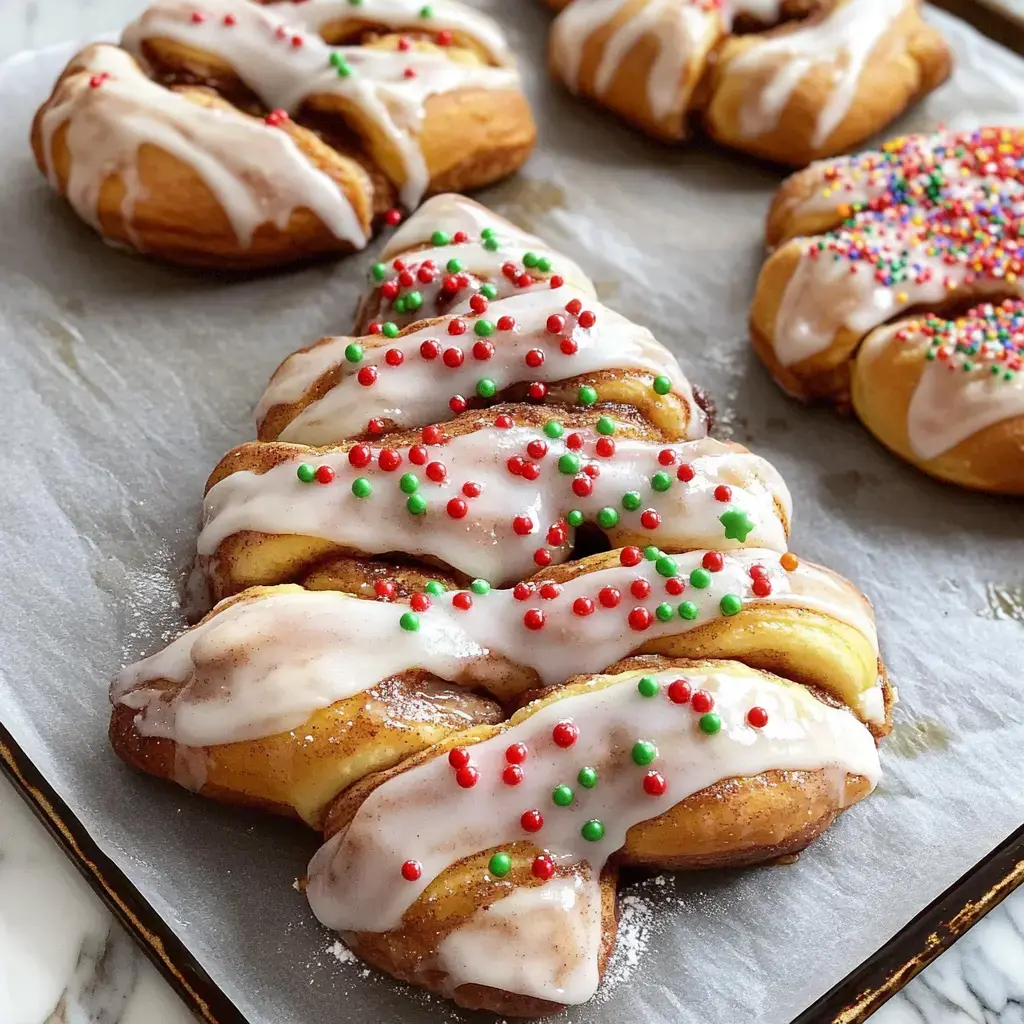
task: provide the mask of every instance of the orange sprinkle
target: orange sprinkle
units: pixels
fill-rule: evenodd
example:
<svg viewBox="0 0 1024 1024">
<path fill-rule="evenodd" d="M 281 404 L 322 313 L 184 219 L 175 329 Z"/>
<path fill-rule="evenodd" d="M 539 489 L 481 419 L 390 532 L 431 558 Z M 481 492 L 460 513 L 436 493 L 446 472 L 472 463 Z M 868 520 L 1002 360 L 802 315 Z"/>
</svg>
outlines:
<svg viewBox="0 0 1024 1024">
<path fill-rule="evenodd" d="M 789 551 L 781 556 L 780 563 L 783 568 L 787 571 L 793 571 L 798 567 L 799 563 L 798 557 Z"/>
</svg>

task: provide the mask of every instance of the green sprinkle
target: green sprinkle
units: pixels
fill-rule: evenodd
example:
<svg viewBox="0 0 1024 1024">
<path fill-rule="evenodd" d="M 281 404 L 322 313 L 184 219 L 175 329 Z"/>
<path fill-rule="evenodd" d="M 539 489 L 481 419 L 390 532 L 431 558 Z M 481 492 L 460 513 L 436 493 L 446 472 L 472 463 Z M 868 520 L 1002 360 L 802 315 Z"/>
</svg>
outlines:
<svg viewBox="0 0 1024 1024">
<path fill-rule="evenodd" d="M 656 618 L 662 622 L 668 622 L 673 618 L 674 614 L 672 606 L 667 603 L 661 603 L 656 607 L 655 612 Z"/>
<path fill-rule="evenodd" d="M 543 429 L 546 436 L 552 439 L 556 439 L 562 436 L 564 432 L 564 427 L 559 421 L 553 420 L 549 420 L 544 425 Z"/>
<path fill-rule="evenodd" d="M 725 616 L 731 616 L 736 614 L 742 610 L 743 604 L 741 598 L 734 594 L 725 594 L 720 601 L 720 609 Z"/>
<path fill-rule="evenodd" d="M 483 239 L 483 247 L 489 251 L 495 251 L 500 248 L 500 243 L 498 239 L 494 237 L 488 237 Z"/>
<path fill-rule="evenodd" d="M 722 721 L 719 715 L 713 712 L 709 712 L 701 716 L 698 723 L 701 731 L 708 735 L 716 735 L 721 729 L 722 725 Z"/>
<path fill-rule="evenodd" d="M 707 570 L 703 568 L 696 568 L 689 574 L 689 581 L 691 585 L 697 589 L 704 589 L 711 585 L 712 579 L 711 573 Z"/>
<path fill-rule="evenodd" d="M 315 470 L 313 466 L 307 463 L 302 463 L 297 468 L 296 474 L 299 480 L 304 483 L 311 483 L 315 478 Z"/>
<path fill-rule="evenodd" d="M 584 521 L 584 515 L 582 511 L 578 510 L 571 510 L 567 516 L 567 521 L 569 525 L 575 528 L 581 526 Z"/>
<path fill-rule="evenodd" d="M 744 511 L 736 509 L 730 509 L 718 518 L 725 529 L 725 538 L 735 540 L 744 543 L 749 533 L 753 531 L 756 524 Z"/>
<path fill-rule="evenodd" d="M 423 496 L 418 494 L 413 494 L 407 499 L 406 506 L 408 512 L 413 515 L 421 515 L 425 513 L 427 508 L 427 503 Z"/>
<path fill-rule="evenodd" d="M 600 434 L 608 436 L 613 435 L 616 429 L 616 425 L 612 419 L 606 416 L 602 416 L 598 421 L 596 425 L 597 430 Z"/>
<path fill-rule="evenodd" d="M 411 632 L 415 632 L 419 630 L 420 626 L 419 616 L 412 612 L 404 612 L 400 619 L 400 625 L 403 630 Z"/>
<path fill-rule="evenodd" d="M 339 78 L 346 78 L 351 76 L 352 72 L 351 67 L 340 54 L 332 54 L 332 61 L 331 61 Z M 334 57 L 338 57 L 337 62 L 333 59 Z"/>
<path fill-rule="evenodd" d="M 446 268 L 449 273 L 454 274 L 461 272 L 464 268 L 462 261 L 456 258 L 452 258 L 447 261 Z"/>
<path fill-rule="evenodd" d="M 369 480 L 364 477 L 358 477 L 353 481 L 351 489 L 354 496 L 362 499 L 370 497 L 372 493 L 372 486 Z"/>
<path fill-rule="evenodd" d="M 658 682 L 653 677 L 645 676 L 638 681 L 637 688 L 640 695 L 644 697 L 649 698 L 656 696 L 660 689 Z"/>
<path fill-rule="evenodd" d="M 644 556 L 647 561 L 656 561 L 663 553 L 660 549 L 653 545 L 650 545 L 644 548 Z"/>
<path fill-rule="evenodd" d="M 419 12 L 419 16 L 424 19 L 428 19 L 433 17 L 433 9 L 428 5 L 421 7 Z"/>
<path fill-rule="evenodd" d="M 474 331 L 477 336 L 484 337 L 489 337 L 495 333 L 495 324 L 488 320 L 479 320 L 475 322 Z"/>
<path fill-rule="evenodd" d="M 476 392 L 479 397 L 487 399 L 491 398 L 496 394 L 497 386 L 494 380 L 487 378 L 481 378 L 476 385 Z"/>
<path fill-rule="evenodd" d="M 577 778 L 579 785 L 587 789 L 592 789 L 597 785 L 598 779 L 598 774 L 596 769 L 587 765 L 579 771 Z"/>
<path fill-rule="evenodd" d="M 489 582 L 483 579 L 475 579 L 470 583 L 470 588 L 473 593 L 479 595 L 486 595 L 491 589 Z"/>
<path fill-rule="evenodd" d="M 633 746 L 631 752 L 632 759 L 634 763 L 640 766 L 645 766 L 651 764 L 657 756 L 657 749 L 653 743 L 645 740 L 639 740 Z"/>
<path fill-rule="evenodd" d="M 488 872 L 501 879 L 510 873 L 512 866 L 511 856 L 504 852 L 499 852 L 492 855 L 488 863 Z"/>
<path fill-rule="evenodd" d="M 585 406 L 592 406 L 598 401 L 598 394 L 595 388 L 588 385 L 580 386 L 577 396 L 578 403 Z"/>
<path fill-rule="evenodd" d="M 486 239 L 495 236 L 495 228 L 490 226 L 489 226 L 482 229 L 480 234 L 482 239 Z"/>
<path fill-rule="evenodd" d="M 672 479 L 667 473 L 659 471 L 652 476 L 651 481 L 651 485 L 654 490 L 658 492 L 662 492 L 666 491 L 671 487 Z"/>
<path fill-rule="evenodd" d="M 424 588 L 425 593 L 435 597 L 442 596 L 446 591 L 446 587 L 440 581 L 432 580 L 427 582 Z"/>
<path fill-rule="evenodd" d="M 534 252 L 526 252 L 522 258 L 523 265 L 528 268 L 533 268 L 537 266 L 539 258 Z"/>
<path fill-rule="evenodd" d="M 419 479 L 413 472 L 407 472 L 402 475 L 399 481 L 399 486 L 403 493 L 408 494 L 413 494 L 419 489 Z"/>
<path fill-rule="evenodd" d="M 579 458 L 574 454 L 570 452 L 566 452 L 558 459 L 558 468 L 561 473 L 567 475 L 574 475 L 579 472 L 580 466 Z"/>
<path fill-rule="evenodd" d="M 345 349 L 345 357 L 348 362 L 357 363 L 363 359 L 364 353 L 363 347 L 357 343 L 349 343 Z"/>
<path fill-rule="evenodd" d="M 439 229 L 433 232 L 431 236 L 431 244 L 436 247 L 446 246 L 450 244 L 450 237 L 448 233 Z"/>
<path fill-rule="evenodd" d="M 497 298 L 498 293 L 497 289 L 493 284 L 485 283 L 479 287 L 479 293 L 488 300 L 493 300 Z"/>
<path fill-rule="evenodd" d="M 601 821 L 597 819 L 591 819 L 584 824 L 581 829 L 581 834 L 584 839 L 591 842 L 597 842 L 604 838 L 605 831 L 605 827 Z"/>
<path fill-rule="evenodd" d="M 597 523 L 604 529 L 610 529 L 616 526 L 619 521 L 619 514 L 615 509 L 609 506 L 601 509 L 597 514 Z"/>
<path fill-rule="evenodd" d="M 374 280 L 378 282 L 383 281 L 387 274 L 387 268 L 385 264 L 381 263 L 375 263 L 371 269 L 371 274 Z"/>
<path fill-rule="evenodd" d="M 684 601 L 679 605 L 677 610 L 680 617 L 685 620 L 690 621 L 696 619 L 698 612 L 697 605 L 690 601 Z"/>
<path fill-rule="evenodd" d="M 394 311 L 399 314 L 404 314 L 406 311 L 406 297 L 400 297 L 393 304 Z"/>
<path fill-rule="evenodd" d="M 640 494 L 635 491 L 630 491 L 623 494 L 621 501 L 622 507 L 628 511 L 635 511 L 641 506 L 642 502 Z"/>
<path fill-rule="evenodd" d="M 407 310 L 414 311 L 420 308 L 423 303 L 423 295 L 418 291 L 412 291 L 404 297 L 405 306 Z"/>
<path fill-rule="evenodd" d="M 572 803 L 574 796 L 573 790 L 567 784 L 561 784 L 555 788 L 552 794 L 552 800 L 556 806 L 565 807 Z"/>
<path fill-rule="evenodd" d="M 674 559 L 666 555 L 663 555 L 655 561 L 655 568 L 659 575 L 668 578 L 678 576 L 678 567 Z"/>
<path fill-rule="evenodd" d="M 544 256 L 538 259 L 537 264 L 537 269 L 545 274 L 550 271 L 552 267 L 552 262 L 549 257 Z"/>
<path fill-rule="evenodd" d="M 659 376 L 654 379 L 653 386 L 654 391 L 660 395 L 665 395 L 671 390 L 672 384 L 670 378 L 663 376 Z"/>
<path fill-rule="evenodd" d="M 382 334 L 388 338 L 395 338 L 399 333 L 399 327 L 394 323 L 389 321 L 384 323 L 382 326 Z"/>
</svg>

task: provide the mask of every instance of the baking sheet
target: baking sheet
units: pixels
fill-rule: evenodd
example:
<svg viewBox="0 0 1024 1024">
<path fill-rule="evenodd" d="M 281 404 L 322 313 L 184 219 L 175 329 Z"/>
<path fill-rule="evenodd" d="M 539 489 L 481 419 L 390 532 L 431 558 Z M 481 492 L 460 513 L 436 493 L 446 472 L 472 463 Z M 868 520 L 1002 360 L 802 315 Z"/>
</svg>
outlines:
<svg viewBox="0 0 1024 1024">
<path fill-rule="evenodd" d="M 769 1024 L 788 1020 L 838 981 L 1024 820 L 1024 734 L 1019 699 L 1024 633 L 1024 531 L 1019 504 L 942 487 L 884 453 L 856 423 L 787 401 L 747 348 L 744 317 L 759 263 L 762 214 L 781 173 L 708 146 L 663 149 L 560 93 L 542 73 L 542 53 L 549 16 L 538 4 L 485 5 L 507 23 L 523 62 L 541 126 L 541 148 L 521 175 L 479 197 L 581 262 L 609 304 L 653 329 L 719 402 L 719 434 L 750 444 L 776 463 L 792 487 L 796 508 L 793 548 L 855 579 L 876 603 L 883 647 L 902 698 L 893 735 L 883 749 L 884 783 L 791 867 L 659 877 L 625 889 L 619 949 L 599 997 L 569 1020 Z M 0 399 L 7 435 L 0 512 L 0 719 L 117 865 L 122 868 L 253 1024 L 470 1019 L 445 1003 L 392 983 L 351 959 L 315 921 L 294 885 L 317 841 L 298 827 L 205 802 L 123 768 L 106 747 L 106 680 L 118 666 L 155 648 L 182 628 L 178 588 L 193 552 L 199 500 L 206 474 L 226 448 L 253 435 L 249 411 L 279 359 L 323 333 L 347 330 L 372 255 L 247 282 L 195 277 L 108 250 L 48 192 L 23 142 L 32 113 L 72 51 L 66 48 L 15 58 L 0 70 L 7 143 L 0 157 Z M 1024 62 L 946 16 L 935 14 L 961 55 L 957 77 L 899 124 L 901 131 L 1024 120 Z"/>
</svg>

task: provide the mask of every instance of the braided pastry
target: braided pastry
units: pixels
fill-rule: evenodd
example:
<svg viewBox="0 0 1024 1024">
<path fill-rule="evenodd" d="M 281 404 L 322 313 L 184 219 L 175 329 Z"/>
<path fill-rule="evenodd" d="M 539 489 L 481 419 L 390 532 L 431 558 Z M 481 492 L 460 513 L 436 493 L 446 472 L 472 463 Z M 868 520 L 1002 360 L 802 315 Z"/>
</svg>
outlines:
<svg viewBox="0 0 1024 1024">
<path fill-rule="evenodd" d="M 531 150 L 536 131 L 503 35 L 488 18 L 452 1 L 374 0 L 356 5 L 340 0 L 261 5 L 248 0 L 160 0 L 124 31 L 123 48 L 90 46 L 71 62 L 35 119 L 31 139 L 39 167 L 78 214 L 107 240 L 180 263 L 221 268 L 261 267 L 363 248 L 378 216 L 399 200 L 411 209 L 429 192 L 479 187 L 514 172 Z"/>
<path fill-rule="evenodd" d="M 872 607 L 851 583 L 788 552 L 789 492 L 771 465 L 740 446 L 709 439 L 704 412 L 671 356 L 646 332 L 596 303 L 584 274 L 473 204 L 443 196 L 405 227 L 390 268 L 376 271 L 361 316 L 380 329 L 359 340 L 329 338 L 285 361 L 260 407 L 261 436 L 332 440 L 328 448 L 262 439 L 229 452 L 209 481 L 198 560 L 221 604 L 162 651 L 121 671 L 112 684 L 111 743 L 128 764 L 207 796 L 300 818 L 329 837 L 310 867 L 309 896 L 314 912 L 370 963 L 467 1006 L 532 1017 L 590 998 L 615 942 L 615 877 L 620 864 L 669 869 L 752 864 L 799 851 L 874 787 L 879 771 L 876 743 L 890 730 L 894 694 L 880 658 Z M 462 360 L 422 357 L 425 331 L 453 346 L 471 327 L 488 345 L 495 388 L 476 392 L 483 409 L 439 405 L 455 387 L 468 391 Z M 527 402 L 487 405 L 523 386 L 522 360 L 548 391 Z M 443 262 L 452 287 L 418 276 Z M 523 351 L 546 353 L 542 365 L 531 365 Z M 557 364 L 554 349 L 580 363 Z M 517 264 L 505 273 L 498 252 Z M 447 227 L 423 228 L 434 215 Z"/>
<path fill-rule="evenodd" d="M 674 141 L 687 137 L 691 114 L 697 114 L 710 135 L 725 145 L 794 166 L 849 148 L 883 128 L 912 103 L 938 86 L 948 75 L 952 57 L 940 34 L 920 20 L 920 0 L 572 0 L 547 0 L 561 11 L 552 28 L 549 52 L 550 71 L 572 90 L 600 102 L 656 137 Z"/>
<path fill-rule="evenodd" d="M 891 449 L 932 475 L 969 487 L 1004 493 L 1024 493 L 1024 321 L 1019 300 L 1000 304 L 1001 298 L 1024 295 L 1020 236 L 1024 226 L 1024 131 L 990 128 L 968 133 L 944 133 L 895 139 L 881 150 L 815 164 L 789 179 L 777 195 L 768 219 L 768 244 L 776 248 L 762 270 L 751 312 L 753 345 L 781 386 L 796 397 L 850 404 L 872 432 Z M 916 309 L 929 315 L 885 323 Z M 961 318 L 956 312 L 988 300 Z"/>
</svg>

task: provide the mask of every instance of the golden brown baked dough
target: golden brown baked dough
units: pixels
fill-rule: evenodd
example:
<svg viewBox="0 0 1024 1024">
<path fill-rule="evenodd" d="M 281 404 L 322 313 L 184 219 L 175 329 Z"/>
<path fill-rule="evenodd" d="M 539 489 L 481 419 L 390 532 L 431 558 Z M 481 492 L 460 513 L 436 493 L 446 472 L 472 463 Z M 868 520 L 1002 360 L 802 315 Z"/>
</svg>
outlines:
<svg viewBox="0 0 1024 1024">
<path fill-rule="evenodd" d="M 76 56 L 35 118 L 31 140 L 39 168 L 85 220 L 110 241 L 184 264 L 230 269 L 270 266 L 363 248 L 380 214 L 396 203 L 412 208 L 428 193 L 483 186 L 516 170 L 532 148 L 536 131 L 501 31 L 489 19 L 457 3 L 319 3 L 306 9 L 291 3 L 261 5 L 247 0 L 159 0 L 125 31 L 122 47 L 92 46 Z"/>
<path fill-rule="evenodd" d="M 314 909 L 360 956 L 397 977 L 450 996 L 461 1005 L 529 1018 L 555 1012 L 566 1002 L 580 1002 L 595 988 L 615 940 L 614 883 L 619 865 L 677 869 L 755 864 L 803 849 L 843 810 L 870 792 L 877 778 L 877 757 L 871 737 L 849 712 L 786 680 L 730 662 L 645 658 L 613 665 L 605 675 L 579 678 L 524 707 L 507 722 L 458 735 L 348 789 L 334 804 L 324 825 L 330 841 L 313 861 L 308 892 Z M 520 767 L 521 782 L 496 788 L 488 781 L 503 762 Z M 766 735 L 774 716 L 785 719 L 788 752 Z M 453 783 L 460 765 L 480 776 L 468 793 Z M 515 966 L 504 970 L 487 960 L 500 935 L 503 953 Z M 538 900 L 545 887 L 576 898 Z M 771 713 L 752 702 L 772 699 Z M 482 980 L 506 979 L 506 985 L 480 984 Z M 565 998 L 542 998 L 546 990 Z"/>
<path fill-rule="evenodd" d="M 938 86 L 949 74 L 952 54 L 940 34 L 921 19 L 920 0 L 772 0 L 724 5 L 706 0 L 577 0 L 569 4 L 548 1 L 561 12 L 553 26 L 549 51 L 550 71 L 573 91 L 604 104 L 651 135 L 671 141 L 687 137 L 692 119 L 698 118 L 711 136 L 730 147 L 795 166 L 850 148 L 886 126 L 912 103 Z"/>
<path fill-rule="evenodd" d="M 790 178 L 779 191 L 768 217 L 768 244 L 775 249 L 762 270 L 750 313 L 753 345 L 780 386 L 803 400 L 824 399 L 854 410 L 884 445 L 930 474 L 964 486 L 1001 493 L 1024 492 L 1024 384 L 1020 372 L 1024 335 L 1019 302 L 1002 303 L 1004 297 L 1022 295 L 1023 266 L 1016 240 L 1024 133 L 1017 129 L 986 128 L 975 132 L 902 137 L 875 151 L 815 164 Z"/>
</svg>

